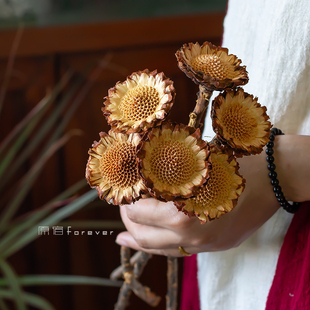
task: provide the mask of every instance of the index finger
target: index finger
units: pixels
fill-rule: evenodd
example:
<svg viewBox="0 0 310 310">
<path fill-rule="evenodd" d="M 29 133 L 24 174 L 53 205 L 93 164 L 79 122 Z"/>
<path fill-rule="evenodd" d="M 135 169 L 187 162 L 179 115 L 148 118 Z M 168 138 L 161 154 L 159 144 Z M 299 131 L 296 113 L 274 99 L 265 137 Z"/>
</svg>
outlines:
<svg viewBox="0 0 310 310">
<path fill-rule="evenodd" d="M 142 199 L 132 204 L 126 206 L 127 215 L 129 219 L 133 222 L 144 225 L 159 227 L 170 229 L 182 222 L 190 220 L 184 213 L 178 211 L 177 207 L 171 202 L 161 202 L 152 198 L 148 198 L 146 199 Z"/>
</svg>

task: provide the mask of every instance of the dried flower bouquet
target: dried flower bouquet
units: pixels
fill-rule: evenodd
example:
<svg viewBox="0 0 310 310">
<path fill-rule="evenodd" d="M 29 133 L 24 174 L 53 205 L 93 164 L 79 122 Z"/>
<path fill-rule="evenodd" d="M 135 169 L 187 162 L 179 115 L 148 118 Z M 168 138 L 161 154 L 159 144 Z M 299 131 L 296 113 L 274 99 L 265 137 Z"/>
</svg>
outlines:
<svg viewBox="0 0 310 310">
<path fill-rule="evenodd" d="M 177 208 L 189 216 L 195 216 L 203 223 L 213 220 L 233 210 L 245 186 L 245 179 L 239 174 L 239 165 L 236 158 L 260 153 L 268 141 L 271 125 L 265 108 L 259 104 L 254 96 L 247 93 L 240 87 L 248 82 L 248 75 L 245 66 L 241 66 L 241 60 L 234 55 L 228 54 L 228 49 L 216 46 L 206 41 L 203 45 L 190 43 L 184 45 L 175 53 L 179 68 L 194 82 L 200 86 L 196 104 L 189 118 L 188 125 L 168 122 L 166 118 L 174 103 L 175 93 L 173 82 L 162 73 L 146 70 L 133 73 L 123 82 L 119 82 L 109 91 L 104 103 L 103 113 L 111 127 L 109 133 L 100 133 L 100 140 L 94 143 L 89 151 L 89 158 L 86 170 L 86 178 L 90 186 L 96 189 L 100 198 L 116 205 L 134 202 L 144 197 L 153 197 L 164 202 L 173 201 Z M 220 91 L 219 95 L 213 100 L 211 110 L 212 125 L 216 135 L 211 142 L 204 141 L 201 136 L 203 121 L 213 91 Z"/>
<path fill-rule="evenodd" d="M 90 151 L 86 171 L 86 178 L 90 186 L 97 189 L 99 197 L 115 205 L 130 203 L 149 195 L 162 201 L 174 201 L 177 207 L 190 216 L 197 216 L 202 223 L 212 220 L 232 210 L 244 188 L 246 182 L 238 172 L 239 168 L 236 157 L 260 153 L 267 142 L 271 126 L 265 107 L 261 106 L 253 96 L 244 92 L 240 85 L 245 85 L 248 81 L 247 71 L 236 56 L 228 54 L 228 49 L 215 46 L 207 41 L 201 45 L 191 43 L 183 45 L 176 53 L 179 68 L 200 87 L 196 105 L 190 118 L 188 126 L 169 122 L 166 118 L 175 101 L 175 91 L 172 81 L 162 73 L 146 70 L 133 73 L 123 82 L 119 82 L 109 91 L 104 103 L 103 113 L 111 127 L 109 133 L 100 133 L 100 140 L 94 143 Z M 211 116 L 216 137 L 210 142 L 203 141 L 201 137 L 202 119 L 213 91 L 223 91 L 213 100 Z"/>
</svg>

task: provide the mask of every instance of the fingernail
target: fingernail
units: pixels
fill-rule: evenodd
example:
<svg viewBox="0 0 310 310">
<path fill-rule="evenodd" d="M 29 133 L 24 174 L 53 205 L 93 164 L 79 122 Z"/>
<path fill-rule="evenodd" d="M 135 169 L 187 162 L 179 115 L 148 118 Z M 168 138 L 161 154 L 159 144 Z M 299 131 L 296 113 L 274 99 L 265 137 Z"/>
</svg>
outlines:
<svg viewBox="0 0 310 310">
<path fill-rule="evenodd" d="M 120 236 L 121 237 L 117 237 L 115 242 L 121 246 L 125 246 L 128 247 L 128 244 L 125 239 Z"/>
</svg>

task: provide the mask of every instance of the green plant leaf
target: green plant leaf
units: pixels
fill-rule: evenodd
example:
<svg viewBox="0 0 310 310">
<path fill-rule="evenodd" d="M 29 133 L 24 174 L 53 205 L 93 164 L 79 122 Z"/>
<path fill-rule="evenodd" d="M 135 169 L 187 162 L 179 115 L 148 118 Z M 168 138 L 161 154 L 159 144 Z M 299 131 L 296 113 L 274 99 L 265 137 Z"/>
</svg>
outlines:
<svg viewBox="0 0 310 310">
<path fill-rule="evenodd" d="M 4 260 L 0 259 L 0 268 L 2 271 L 3 275 L 7 278 L 8 284 L 10 287 L 14 296 L 14 301 L 16 305 L 19 310 L 27 310 L 27 308 L 24 300 L 22 296 L 22 290 L 19 284 L 16 276 L 14 271 L 8 263 Z"/>
<path fill-rule="evenodd" d="M 24 286 L 52 285 L 87 285 L 106 286 L 121 287 L 123 283 L 122 281 L 116 281 L 104 278 L 84 276 L 70 275 L 26 275 L 18 278 L 19 285 Z M 8 286 L 8 280 L 0 278 L 0 286 Z"/>
<path fill-rule="evenodd" d="M 7 149 L 7 147 L 15 138 L 25 127 L 34 116 L 42 110 L 46 106 L 51 104 L 67 84 L 73 75 L 73 73 L 71 70 L 66 72 L 60 81 L 55 87 L 51 93 L 50 93 L 41 100 L 26 116 L 21 122 L 19 122 L 6 138 L 1 142 L 0 147 L 0 153 L 1 155 L 3 151 Z"/>
<path fill-rule="evenodd" d="M 4 178 L 0 185 L 0 190 L 10 181 L 16 172 L 19 168 L 29 157 L 36 149 L 40 143 L 44 140 L 49 133 L 53 127 L 59 120 L 61 114 L 68 105 L 79 87 L 80 87 L 82 83 L 82 79 L 80 78 L 75 81 L 71 87 L 66 93 L 64 97 L 43 124 L 36 133 L 27 144 L 24 149 L 22 149 L 19 155 L 15 160 L 13 166 L 10 166 L 10 169 L 7 171 L 5 179 Z M 40 158 L 52 144 L 50 142 L 38 158 Z M 23 142 L 29 137 L 22 132 L 21 136 L 24 137 Z M 15 143 L 12 148 L 14 151 L 16 148 Z M 42 118 L 41 112 L 38 116 L 40 117 L 39 120 Z M 5 161 L 4 163 L 5 167 L 7 167 L 7 163 Z M 14 159 L 13 158 L 11 153 L 10 160 Z M 32 119 L 30 123 L 34 122 Z M 15 155 L 16 151 L 12 154 Z M 55 140 L 52 141 L 55 143 Z M 53 101 L 49 102 L 52 103 Z"/>
<path fill-rule="evenodd" d="M 6 304 L 3 299 L 0 298 L 0 309 L 3 310 L 10 310 Z"/>
<path fill-rule="evenodd" d="M 24 27 L 23 23 L 21 23 L 16 33 L 10 52 L 7 63 L 7 65 L 4 76 L 4 80 L 0 90 L 0 114 L 3 106 L 4 100 L 11 76 L 12 73 L 15 60 L 17 51 L 20 43 L 21 38 L 23 33 Z"/>
<path fill-rule="evenodd" d="M 54 132 L 48 143 L 46 145 L 46 149 L 50 145 L 61 136 L 67 125 L 77 109 L 83 101 L 93 85 L 97 80 L 101 74 L 104 69 L 110 64 L 110 60 L 112 56 L 111 54 L 107 54 L 104 59 L 99 62 L 93 70 L 90 75 L 86 82 L 78 93 L 76 97 L 69 108 Z"/>
<path fill-rule="evenodd" d="M 14 164 L 12 167 L 10 164 L 14 158 L 17 153 L 23 145 L 26 140 L 37 124 L 40 121 L 42 112 L 46 111 L 42 108 L 41 113 L 36 114 L 33 118 L 26 126 L 19 136 L 18 136 L 16 140 L 12 146 L 1 161 L 0 166 L 0 178 L 4 173 L 7 169 L 16 169 Z M 6 178 L 1 178 L 6 181 L 2 183 L 1 187 L 3 187 L 7 182 L 9 178 L 10 170 L 9 171 L 9 173 L 6 173 Z"/>
<path fill-rule="evenodd" d="M 122 221 L 111 221 L 113 220 L 107 221 L 89 221 L 81 220 L 79 221 L 77 220 L 75 221 L 61 222 L 60 225 L 64 227 L 66 227 L 70 226 L 76 229 L 121 229 L 125 229 L 125 226 Z"/>
<path fill-rule="evenodd" d="M 23 300 L 25 303 L 42 310 L 56 310 L 47 300 L 42 297 L 39 296 L 34 294 L 24 292 L 22 295 Z M 14 300 L 14 293 L 9 290 L 0 290 L 0 298 Z"/>
<path fill-rule="evenodd" d="M 60 202 L 55 202 L 48 204 L 37 210 L 30 212 L 26 217 L 22 216 L 21 218 L 25 220 L 18 221 L 14 225 L 10 225 L 7 229 L 7 233 L 0 240 L 0 253 L 3 251 L 18 239 L 19 239 L 22 234 L 28 229 L 32 227 L 41 220 L 49 214 L 56 208 L 60 207 L 68 203 L 68 199 Z"/>
<path fill-rule="evenodd" d="M 19 185 L 16 191 L 16 194 L 4 210 L 2 216 L 0 220 L 0 231 L 4 231 L 3 230 L 7 224 L 8 225 L 10 220 L 14 215 L 18 209 L 21 203 L 26 196 L 37 177 L 47 161 L 52 155 L 70 139 L 73 134 L 77 134 L 77 131 L 71 131 L 56 142 L 48 149 L 45 153 L 29 171 L 25 176 Z"/>
<path fill-rule="evenodd" d="M 87 184 L 86 180 L 84 178 L 82 179 L 67 189 L 60 194 L 58 195 L 49 202 L 52 203 L 57 201 L 61 201 L 68 198 L 77 193 L 77 191 L 78 191 L 86 186 Z"/>
<path fill-rule="evenodd" d="M 94 199 L 98 197 L 96 190 L 91 190 L 69 204 L 53 213 L 45 219 L 38 223 L 38 226 L 49 226 L 54 225 L 73 214 L 81 209 Z M 38 227 L 33 227 L 23 234 L 20 239 L 19 239 L 6 250 L 0 254 L 2 258 L 3 257 L 7 257 L 11 255 L 26 245 L 34 240 L 38 237 Z"/>
<path fill-rule="evenodd" d="M 87 184 L 85 179 L 83 179 L 78 182 L 57 196 L 52 200 L 42 207 L 38 209 L 25 214 L 15 221 L 15 223 L 7 228 L 7 232 L 0 241 L 0 253 L 4 251 L 8 247 L 23 235 L 25 231 L 31 228 L 49 214 L 55 209 L 68 203 L 68 198 L 84 187 Z"/>
</svg>

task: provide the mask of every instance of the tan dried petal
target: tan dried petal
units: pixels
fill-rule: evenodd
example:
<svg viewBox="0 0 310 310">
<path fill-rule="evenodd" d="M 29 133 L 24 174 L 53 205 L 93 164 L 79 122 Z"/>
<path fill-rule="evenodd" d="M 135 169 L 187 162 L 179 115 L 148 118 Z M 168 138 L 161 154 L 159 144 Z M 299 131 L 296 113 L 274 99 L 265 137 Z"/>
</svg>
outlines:
<svg viewBox="0 0 310 310">
<path fill-rule="evenodd" d="M 210 90 L 221 90 L 234 88 L 240 85 L 245 85 L 248 81 L 247 71 L 245 66 L 240 66 L 241 60 L 234 55 L 228 53 L 228 49 L 216 46 L 208 42 L 204 42 L 200 47 L 200 43 L 194 43 L 184 44 L 182 48 L 176 52 L 179 68 L 190 78 L 197 84 L 199 84 Z"/>
<path fill-rule="evenodd" d="M 175 202 L 176 206 L 185 213 L 189 215 L 198 217 L 202 223 L 218 218 L 222 215 L 232 210 L 235 206 L 240 195 L 244 189 L 245 181 L 238 172 L 239 166 L 234 156 L 228 150 L 228 154 L 220 152 L 218 154 L 211 149 L 211 156 L 210 154 L 212 168 L 209 174 L 210 176 L 205 185 L 200 188 L 194 197 L 183 201 Z"/>
<path fill-rule="evenodd" d="M 106 117 L 108 122 L 115 131 L 130 133 L 135 132 L 142 132 L 147 130 L 151 127 L 158 125 L 163 121 L 169 112 L 173 104 L 175 96 L 175 90 L 173 86 L 173 82 L 162 73 L 157 74 L 156 70 L 152 72 L 146 70 L 133 73 L 122 83 L 118 82 L 115 87 L 109 89 L 108 95 L 105 99 L 104 103 L 105 107 L 101 109 Z"/>
<path fill-rule="evenodd" d="M 100 142 L 95 142 L 89 150 L 89 157 L 86 169 L 86 178 L 90 186 L 98 191 L 99 199 L 106 199 L 108 203 L 112 203 L 115 205 L 130 203 L 139 199 L 143 193 L 148 192 L 139 173 L 137 157 L 137 147 L 141 141 L 139 134 L 132 134 L 128 135 L 111 131 L 108 134 L 100 132 Z"/>
<path fill-rule="evenodd" d="M 208 176 L 208 170 L 209 164 L 208 160 L 209 152 L 207 143 L 200 138 L 200 131 L 184 125 L 178 124 L 167 123 L 162 123 L 162 126 L 152 129 L 148 136 L 148 140 L 144 143 L 138 154 L 140 160 L 141 172 L 152 195 L 158 199 L 166 201 L 172 200 L 179 197 L 186 198 L 192 196 L 194 190 L 203 184 Z"/>
<path fill-rule="evenodd" d="M 240 157 L 244 155 L 257 154 L 261 152 L 268 141 L 271 125 L 272 124 L 268 121 L 269 117 L 266 113 L 266 107 L 262 107 L 252 95 L 245 93 L 243 89 L 239 88 L 238 90 L 232 91 L 226 91 L 215 98 L 212 105 L 212 122 L 213 128 L 220 140 L 234 149 L 236 156 Z"/>
</svg>

